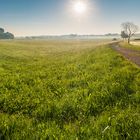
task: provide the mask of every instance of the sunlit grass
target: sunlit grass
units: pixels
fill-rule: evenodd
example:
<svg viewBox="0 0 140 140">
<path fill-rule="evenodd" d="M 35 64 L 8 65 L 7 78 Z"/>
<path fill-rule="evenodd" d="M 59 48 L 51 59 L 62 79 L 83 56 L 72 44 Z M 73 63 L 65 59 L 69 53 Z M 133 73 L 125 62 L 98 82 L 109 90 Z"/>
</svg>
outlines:
<svg viewBox="0 0 140 140">
<path fill-rule="evenodd" d="M 97 140 L 104 139 L 139 139 L 140 135 L 139 131 L 140 125 L 140 69 L 126 60 L 110 48 L 106 41 L 60 41 L 12 41 L 8 42 L 0 42 L 0 139 L 20 140 L 30 139 L 51 139 L 78 140 L 93 139 Z"/>
<path fill-rule="evenodd" d="M 137 42 L 132 41 L 131 44 L 126 43 L 122 42 L 120 44 L 121 47 L 128 48 L 132 50 L 138 50 L 139 52 L 140 48 L 140 44 Z"/>
</svg>

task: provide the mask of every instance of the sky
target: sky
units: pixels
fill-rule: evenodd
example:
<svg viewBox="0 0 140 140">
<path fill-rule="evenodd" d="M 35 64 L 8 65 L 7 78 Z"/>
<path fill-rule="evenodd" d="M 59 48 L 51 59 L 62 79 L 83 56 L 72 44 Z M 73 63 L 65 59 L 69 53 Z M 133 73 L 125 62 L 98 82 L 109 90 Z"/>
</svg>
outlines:
<svg viewBox="0 0 140 140">
<path fill-rule="evenodd" d="M 121 29 L 121 23 L 128 21 L 132 22 L 139 26 L 140 26 L 140 16 L 139 18 L 140 10 L 140 0 L 81 0 L 86 6 L 86 11 L 81 14 L 77 13 L 74 8 L 75 3 L 80 0 L 0 0 L 0 27 L 4 28 L 7 31 L 11 32 L 17 36 L 25 36 L 48 35 L 52 35 L 75 34 L 97 34 L 116 33 L 120 33 Z"/>
</svg>

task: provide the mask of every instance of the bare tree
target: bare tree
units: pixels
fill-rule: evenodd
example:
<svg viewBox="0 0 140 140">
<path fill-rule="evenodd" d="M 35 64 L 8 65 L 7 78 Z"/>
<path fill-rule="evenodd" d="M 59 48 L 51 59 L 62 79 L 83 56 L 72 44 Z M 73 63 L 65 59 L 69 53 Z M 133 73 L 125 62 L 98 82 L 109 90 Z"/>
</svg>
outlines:
<svg viewBox="0 0 140 140">
<path fill-rule="evenodd" d="M 136 25 L 131 22 L 124 22 L 126 23 L 122 23 L 122 25 L 121 25 L 124 32 L 128 37 L 128 43 L 130 44 L 131 37 L 134 36 L 134 35 L 138 30 L 139 29 L 137 25 Z"/>
</svg>

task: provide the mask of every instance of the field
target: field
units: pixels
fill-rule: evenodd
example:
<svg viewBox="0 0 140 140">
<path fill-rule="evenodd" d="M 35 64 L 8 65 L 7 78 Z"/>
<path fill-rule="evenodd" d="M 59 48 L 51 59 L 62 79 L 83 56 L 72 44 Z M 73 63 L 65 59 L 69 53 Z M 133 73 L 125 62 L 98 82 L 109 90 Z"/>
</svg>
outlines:
<svg viewBox="0 0 140 140">
<path fill-rule="evenodd" d="M 140 41 L 131 41 L 131 44 L 129 44 L 121 42 L 120 45 L 125 48 L 128 48 L 132 50 L 140 51 Z"/>
<path fill-rule="evenodd" d="M 22 41 L 1 41 L 0 44 L 0 139 L 5 140 L 85 140 L 136 140 L 140 139 L 140 68 L 134 64 L 128 61 L 122 56 L 115 51 L 108 45 L 108 41 L 40 41 L 36 40 L 32 41 Z"/>
<path fill-rule="evenodd" d="M 134 45 L 140 46 L 140 41 L 132 41 L 131 43 Z"/>
</svg>

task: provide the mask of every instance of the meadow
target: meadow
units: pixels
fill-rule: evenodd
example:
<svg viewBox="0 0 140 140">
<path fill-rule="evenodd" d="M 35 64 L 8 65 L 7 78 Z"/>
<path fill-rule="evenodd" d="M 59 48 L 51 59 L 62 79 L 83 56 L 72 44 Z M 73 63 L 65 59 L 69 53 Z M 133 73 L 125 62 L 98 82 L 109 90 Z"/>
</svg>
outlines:
<svg viewBox="0 0 140 140">
<path fill-rule="evenodd" d="M 136 46 L 140 46 L 140 41 L 132 41 L 131 44 Z"/>
<path fill-rule="evenodd" d="M 25 40 L 17 40 L 13 41 L 0 41 L 0 139 L 5 140 L 125 140 L 136 140 L 140 139 L 140 68 L 127 60 L 122 56 L 113 50 L 108 43 L 110 41 L 82 41 L 78 40 L 72 41 L 45 41 L 33 40 L 29 41 Z"/>
<path fill-rule="evenodd" d="M 131 41 L 131 44 L 129 44 L 125 42 L 126 43 L 122 42 L 121 41 L 120 46 L 125 47 L 123 48 L 127 48 L 131 50 L 140 51 L 140 41 Z"/>
</svg>

